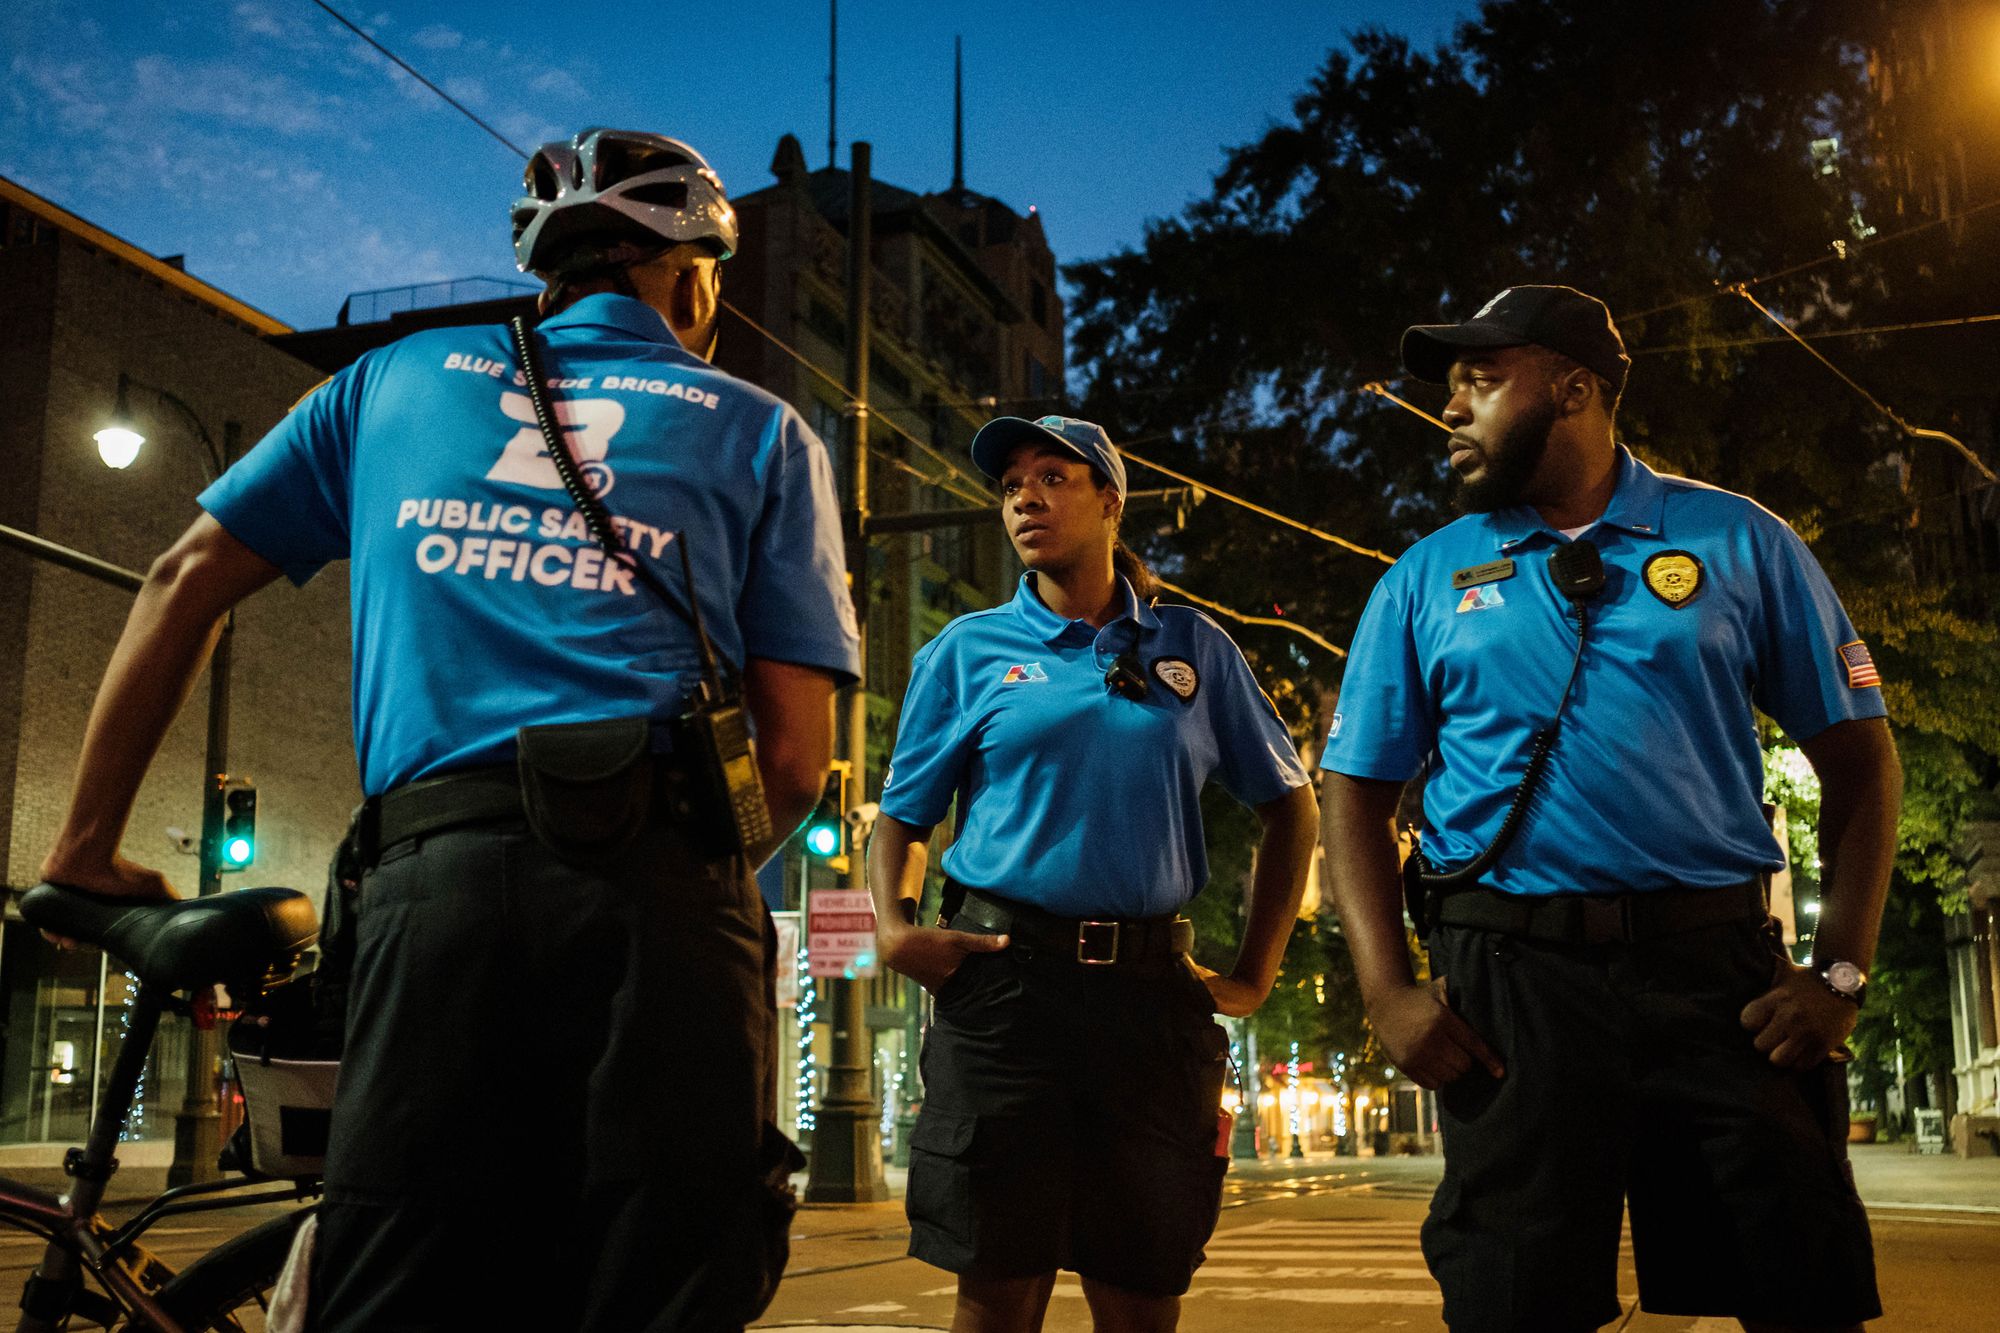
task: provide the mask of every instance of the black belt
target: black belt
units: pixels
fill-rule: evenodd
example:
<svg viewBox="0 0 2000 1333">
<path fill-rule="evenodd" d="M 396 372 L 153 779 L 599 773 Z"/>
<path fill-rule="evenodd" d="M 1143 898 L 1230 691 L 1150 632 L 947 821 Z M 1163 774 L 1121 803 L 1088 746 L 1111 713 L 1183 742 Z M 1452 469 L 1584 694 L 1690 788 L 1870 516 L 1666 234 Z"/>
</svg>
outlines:
<svg viewBox="0 0 2000 1333">
<path fill-rule="evenodd" d="M 1760 921 L 1769 917 L 1762 882 L 1753 881 L 1714 889 L 1680 889 L 1610 895 L 1559 895 L 1530 897 L 1477 888 L 1444 896 L 1437 908 L 1437 923 L 1514 935 L 1537 940 L 1574 944 L 1633 943 L 1735 921 Z"/>
<path fill-rule="evenodd" d="M 1191 950 L 1194 940 L 1193 923 L 1182 916 L 1135 919 L 1094 919 L 1058 917 L 1035 907 L 966 887 L 961 903 L 948 922 L 952 929 L 974 928 L 982 933 L 1008 934 L 1017 942 L 1081 964 L 1101 965 L 1170 959 Z"/>
<path fill-rule="evenodd" d="M 518 769 L 511 765 L 468 769 L 408 783 L 369 801 L 363 810 L 363 866 L 372 866 L 384 850 L 403 842 L 458 827 L 526 818 Z M 670 755 L 656 755 L 656 793 L 669 791 L 681 772 Z"/>
</svg>

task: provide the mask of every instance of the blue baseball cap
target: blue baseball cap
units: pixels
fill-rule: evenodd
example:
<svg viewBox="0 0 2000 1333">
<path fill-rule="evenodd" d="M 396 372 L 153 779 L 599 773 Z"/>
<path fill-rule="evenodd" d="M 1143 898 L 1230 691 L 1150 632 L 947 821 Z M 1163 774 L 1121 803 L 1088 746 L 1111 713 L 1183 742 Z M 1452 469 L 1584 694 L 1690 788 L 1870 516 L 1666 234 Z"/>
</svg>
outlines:
<svg viewBox="0 0 2000 1333">
<path fill-rule="evenodd" d="M 969 449 L 975 465 L 990 478 L 998 481 L 1011 452 L 1024 442 L 1062 447 L 1103 472 L 1123 500 L 1128 492 L 1125 465 L 1104 429 L 1092 422 L 1050 414 L 1034 421 L 1005 416 L 990 421 L 977 432 Z"/>
</svg>

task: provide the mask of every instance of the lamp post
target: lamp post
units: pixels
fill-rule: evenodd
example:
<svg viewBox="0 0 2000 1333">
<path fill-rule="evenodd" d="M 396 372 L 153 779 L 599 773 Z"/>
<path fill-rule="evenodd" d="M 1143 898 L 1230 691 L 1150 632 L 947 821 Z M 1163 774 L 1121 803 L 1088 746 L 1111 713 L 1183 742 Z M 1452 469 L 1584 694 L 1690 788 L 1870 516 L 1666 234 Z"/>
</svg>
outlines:
<svg viewBox="0 0 2000 1333">
<path fill-rule="evenodd" d="M 217 1178 L 220 1147 L 220 1116 L 214 1083 L 218 1054 L 214 1030 L 196 1027 L 190 1031 L 184 1100 L 175 1122 L 175 1149 L 167 1180 L 171 1187 Z M 203 797 L 203 827 L 199 850 L 199 897 L 221 892 L 222 804 L 209 795 L 223 783 L 228 767 L 228 709 L 234 612 L 224 616 L 210 659 Z M 131 418 L 130 397 L 135 388 L 156 396 L 157 402 L 175 409 L 204 448 L 208 479 L 216 480 L 237 452 L 240 429 L 235 421 L 225 421 L 221 449 L 190 405 L 168 390 L 141 382 L 120 373 L 113 421 L 93 435 L 104 464 L 119 471 L 133 464 L 146 441 Z"/>
</svg>

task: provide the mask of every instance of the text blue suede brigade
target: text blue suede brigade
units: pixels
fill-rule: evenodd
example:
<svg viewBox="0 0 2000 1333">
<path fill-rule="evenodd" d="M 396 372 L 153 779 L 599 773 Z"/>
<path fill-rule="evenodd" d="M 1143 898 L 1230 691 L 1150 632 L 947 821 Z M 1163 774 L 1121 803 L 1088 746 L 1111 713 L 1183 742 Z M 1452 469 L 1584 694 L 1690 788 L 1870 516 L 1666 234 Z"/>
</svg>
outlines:
<svg viewBox="0 0 2000 1333">
<path fill-rule="evenodd" d="M 504 326 L 428 330 L 367 354 L 318 388 L 199 499 L 228 531 L 299 584 L 365 542 L 372 558 L 351 567 L 355 732 L 364 789 L 371 796 L 433 773 L 510 761 L 522 719 L 548 724 L 641 713 L 671 718 L 701 674 L 694 632 L 593 544 L 555 472 L 517 374 Z M 657 312 L 626 296 L 590 295 L 539 325 L 558 414 L 587 483 L 604 499 L 631 550 L 677 593 L 685 590 L 675 533 L 686 531 L 706 625 L 718 651 L 739 668 L 748 656 L 826 669 L 851 678 L 858 668 L 857 635 L 846 588 L 833 479 L 825 448 L 789 406 L 684 352 Z"/>
</svg>

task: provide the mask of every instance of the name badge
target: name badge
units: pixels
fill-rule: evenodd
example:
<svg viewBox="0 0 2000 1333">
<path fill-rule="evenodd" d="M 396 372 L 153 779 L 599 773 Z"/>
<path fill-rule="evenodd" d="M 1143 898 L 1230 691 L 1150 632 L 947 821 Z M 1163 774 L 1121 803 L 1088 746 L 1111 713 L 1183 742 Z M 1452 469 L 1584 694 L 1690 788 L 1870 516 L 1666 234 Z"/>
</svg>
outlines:
<svg viewBox="0 0 2000 1333">
<path fill-rule="evenodd" d="M 1511 559 L 1502 559 L 1458 570 L 1452 575 L 1452 586 L 1454 590 L 1463 590 L 1470 587 L 1502 581 L 1513 577 L 1516 571 L 1515 561 Z"/>
</svg>

